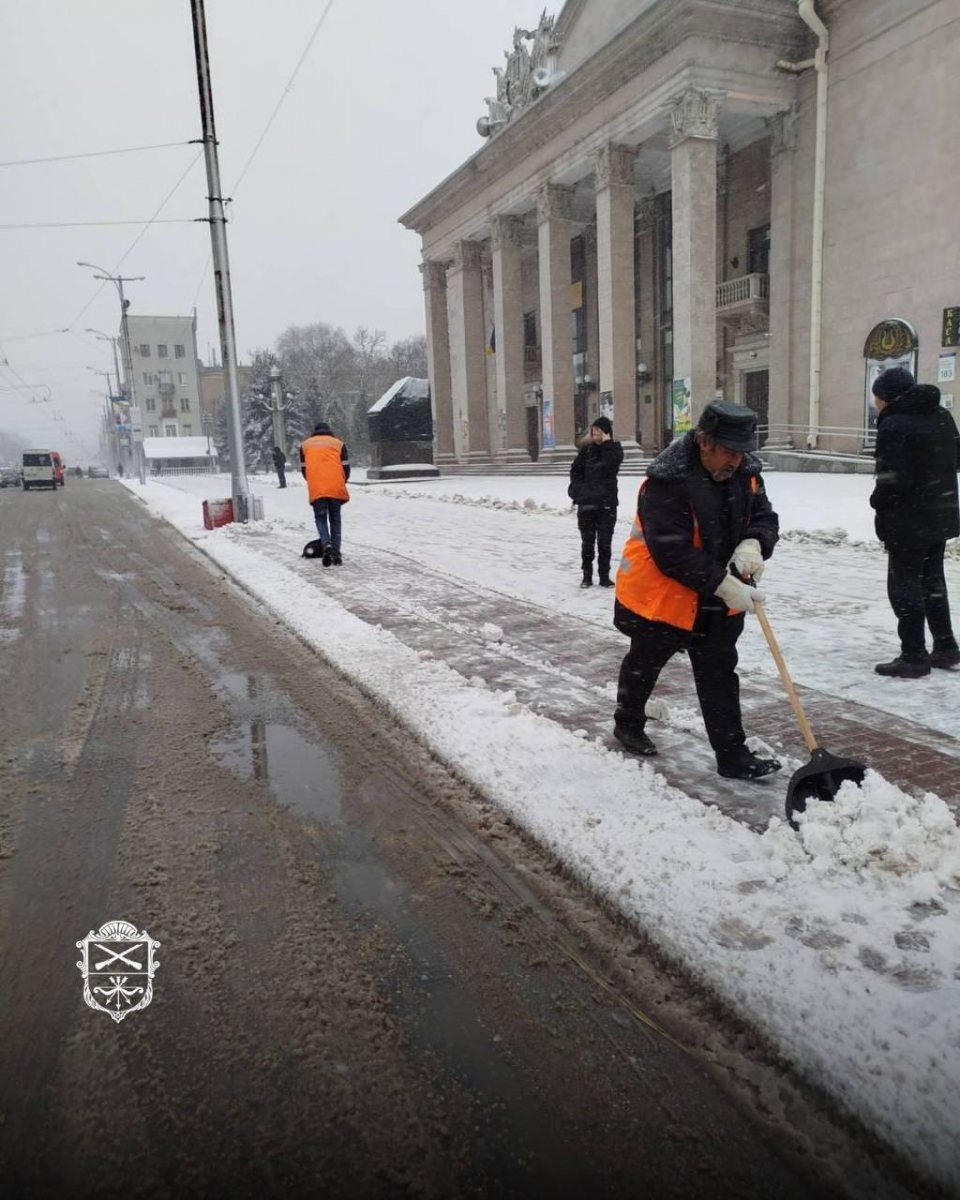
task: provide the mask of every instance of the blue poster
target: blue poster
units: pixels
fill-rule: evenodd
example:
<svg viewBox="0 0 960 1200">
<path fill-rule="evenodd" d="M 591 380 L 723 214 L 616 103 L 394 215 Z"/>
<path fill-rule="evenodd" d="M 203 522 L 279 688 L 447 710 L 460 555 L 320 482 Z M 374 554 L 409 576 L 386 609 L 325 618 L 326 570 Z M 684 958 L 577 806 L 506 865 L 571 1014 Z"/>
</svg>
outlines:
<svg viewBox="0 0 960 1200">
<path fill-rule="evenodd" d="M 553 409 L 553 400 L 544 397 L 542 404 L 542 444 L 543 448 L 548 449 L 555 447 L 554 416 Z"/>
</svg>

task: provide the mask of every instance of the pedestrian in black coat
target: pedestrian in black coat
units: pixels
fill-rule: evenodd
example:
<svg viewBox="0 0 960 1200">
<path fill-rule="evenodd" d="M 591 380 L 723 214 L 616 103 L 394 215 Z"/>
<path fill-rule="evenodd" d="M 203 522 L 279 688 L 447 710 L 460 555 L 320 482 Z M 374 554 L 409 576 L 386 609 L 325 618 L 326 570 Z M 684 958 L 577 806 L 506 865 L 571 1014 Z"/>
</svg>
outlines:
<svg viewBox="0 0 960 1200">
<path fill-rule="evenodd" d="M 612 537 L 615 525 L 618 501 L 617 475 L 623 459 L 621 442 L 613 440 L 611 420 L 602 416 L 593 421 L 590 431 L 591 440 L 582 448 L 571 466 L 568 494 L 577 506 L 579 531 L 581 535 L 582 587 L 592 586 L 594 552 L 596 547 L 599 585 L 605 587 L 614 587 L 610 572 Z"/>
<path fill-rule="evenodd" d="M 280 447 L 275 446 L 272 451 L 272 456 L 281 489 L 286 488 L 285 471 L 287 460 L 286 455 Z"/>
<path fill-rule="evenodd" d="M 953 633 L 943 563 L 947 539 L 960 536 L 957 471 L 960 467 L 960 435 L 951 414 L 941 406 L 938 387 L 916 384 L 913 375 L 901 366 L 882 373 L 872 386 L 878 413 L 876 451 L 876 481 L 870 504 L 876 510 L 875 528 L 888 553 L 888 596 L 897 620 L 902 652 L 893 661 L 875 666 L 878 674 L 906 678 L 928 676 L 931 667 L 950 668 L 960 665 L 960 650 Z M 933 643 L 932 654 L 926 649 L 925 624 L 929 626 Z"/>
</svg>

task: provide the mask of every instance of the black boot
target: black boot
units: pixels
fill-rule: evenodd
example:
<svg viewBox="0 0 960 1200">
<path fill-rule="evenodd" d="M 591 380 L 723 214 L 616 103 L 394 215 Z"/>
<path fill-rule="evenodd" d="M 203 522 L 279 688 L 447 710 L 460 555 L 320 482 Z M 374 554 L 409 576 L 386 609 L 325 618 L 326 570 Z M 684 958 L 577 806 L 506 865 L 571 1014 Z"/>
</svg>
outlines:
<svg viewBox="0 0 960 1200">
<path fill-rule="evenodd" d="M 609 572 L 600 572 L 598 581 L 600 586 L 606 588 L 611 588 L 615 586 L 614 582 L 610 577 Z"/>
<path fill-rule="evenodd" d="M 630 729 L 625 727 L 615 726 L 613 736 L 629 752 L 645 757 L 655 756 L 658 752 L 655 745 L 643 730 Z"/>
<path fill-rule="evenodd" d="M 930 675 L 930 659 L 918 660 L 906 659 L 901 655 L 889 662 L 875 665 L 875 673 L 884 676 L 911 679 L 921 678 Z"/>
<path fill-rule="evenodd" d="M 754 780 L 779 771 L 782 765 L 777 759 L 763 759 L 757 756 L 744 745 L 727 755 L 717 756 L 718 774 L 726 778 Z"/>
<path fill-rule="evenodd" d="M 585 570 L 583 572 L 583 576 L 580 585 L 581 588 L 587 588 L 592 587 L 593 580 L 592 579 L 592 570 Z"/>
<path fill-rule="evenodd" d="M 337 566 L 342 565 L 343 561 L 341 553 L 339 550 L 333 550 L 332 555 L 332 563 Z"/>
<path fill-rule="evenodd" d="M 322 549 L 322 563 L 324 567 L 329 567 L 333 560 L 333 551 L 331 543 L 324 543 Z"/>
<path fill-rule="evenodd" d="M 955 647 L 951 649 L 940 649 L 934 648 L 930 655 L 929 662 L 931 667 L 943 669 L 950 669 L 954 667 L 960 666 L 960 650 Z"/>
</svg>

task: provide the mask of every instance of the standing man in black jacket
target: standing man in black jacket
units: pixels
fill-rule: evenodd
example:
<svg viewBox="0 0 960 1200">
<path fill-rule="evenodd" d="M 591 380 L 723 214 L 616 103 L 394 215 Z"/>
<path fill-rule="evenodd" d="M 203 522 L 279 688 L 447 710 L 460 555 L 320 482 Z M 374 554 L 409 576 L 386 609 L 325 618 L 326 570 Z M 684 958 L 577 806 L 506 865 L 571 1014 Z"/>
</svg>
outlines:
<svg viewBox="0 0 960 1200">
<path fill-rule="evenodd" d="M 888 553 L 888 596 L 897 620 L 902 653 L 891 661 L 875 666 L 877 674 L 902 678 L 919 678 L 930 674 L 931 666 L 948 669 L 960 665 L 960 649 L 953 633 L 944 569 L 945 541 L 960 535 L 957 473 L 960 466 L 960 435 L 951 414 L 940 405 L 940 390 L 935 386 L 917 385 L 911 372 L 900 366 L 883 372 L 873 384 L 873 395 L 879 411 L 876 446 L 876 481 L 870 504 L 876 510 L 875 528 Z M 926 649 L 925 624 L 929 625 L 933 645 L 931 654 Z"/>
<path fill-rule="evenodd" d="M 577 506 L 582 548 L 582 588 L 592 587 L 594 550 L 596 544 L 599 584 L 603 587 L 614 587 L 610 574 L 611 547 L 618 503 L 617 475 L 623 459 L 622 445 L 613 439 L 611 420 L 601 415 L 591 425 L 589 442 L 579 452 L 571 467 L 568 494 Z"/>
</svg>

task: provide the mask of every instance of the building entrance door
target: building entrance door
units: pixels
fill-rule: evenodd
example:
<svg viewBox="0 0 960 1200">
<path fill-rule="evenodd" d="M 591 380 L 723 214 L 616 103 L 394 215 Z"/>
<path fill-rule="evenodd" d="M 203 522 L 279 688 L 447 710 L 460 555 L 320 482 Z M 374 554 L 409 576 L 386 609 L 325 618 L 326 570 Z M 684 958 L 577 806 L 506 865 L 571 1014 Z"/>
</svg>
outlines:
<svg viewBox="0 0 960 1200">
<path fill-rule="evenodd" d="M 537 405 L 526 407 L 527 448 L 532 461 L 537 462 L 539 454 L 539 409 Z"/>
<path fill-rule="evenodd" d="M 767 439 L 769 432 L 769 370 L 764 369 L 745 373 L 744 380 L 744 404 L 753 411 L 756 416 L 758 426 L 763 427 L 760 432 L 759 444 L 762 445 Z"/>
</svg>

